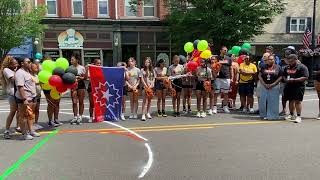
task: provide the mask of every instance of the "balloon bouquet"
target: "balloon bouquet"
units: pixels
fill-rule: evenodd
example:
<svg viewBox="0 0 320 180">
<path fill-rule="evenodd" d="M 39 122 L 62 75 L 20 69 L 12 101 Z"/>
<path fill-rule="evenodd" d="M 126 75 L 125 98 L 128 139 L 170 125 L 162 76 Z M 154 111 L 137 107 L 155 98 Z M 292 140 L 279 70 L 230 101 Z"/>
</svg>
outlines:
<svg viewBox="0 0 320 180">
<path fill-rule="evenodd" d="M 42 84 L 41 85 L 42 89 L 47 90 L 51 90 L 50 95 L 53 99 L 57 100 L 61 98 L 61 94 L 67 91 L 67 89 L 72 89 L 76 87 L 77 86 L 76 77 L 78 73 L 76 68 L 72 67 L 69 67 L 69 63 L 67 59 L 63 58 L 58 58 L 56 61 L 48 60 L 43 61 L 42 65 L 42 69 L 38 74 L 39 80 Z"/>
<path fill-rule="evenodd" d="M 231 50 L 228 51 L 228 54 L 234 54 L 237 58 L 238 56 L 238 60 L 237 60 L 239 65 L 244 62 L 244 57 L 245 59 L 246 54 L 249 54 L 251 49 L 251 44 L 249 43 L 244 43 L 241 47 L 239 46 L 233 46 Z"/>
</svg>

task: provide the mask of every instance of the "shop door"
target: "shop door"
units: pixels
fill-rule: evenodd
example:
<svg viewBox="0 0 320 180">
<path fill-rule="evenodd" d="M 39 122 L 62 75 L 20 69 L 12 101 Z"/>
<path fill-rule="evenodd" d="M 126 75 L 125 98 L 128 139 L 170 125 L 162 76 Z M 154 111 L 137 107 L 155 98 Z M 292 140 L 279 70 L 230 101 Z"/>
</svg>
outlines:
<svg viewBox="0 0 320 180">
<path fill-rule="evenodd" d="M 81 58 L 82 58 L 81 50 L 75 50 L 66 49 L 62 50 L 62 56 L 67 59 L 68 59 L 68 60 L 70 64 L 71 56 L 75 53 L 76 53 L 80 55 L 80 59 Z M 78 63 L 82 64 L 82 59 L 79 60 L 81 61 Z"/>
<path fill-rule="evenodd" d="M 123 61 L 127 63 L 127 61 L 130 57 L 134 57 L 136 60 L 137 56 L 137 46 L 135 45 L 123 45 L 122 48 L 122 60 L 120 61 Z"/>
</svg>

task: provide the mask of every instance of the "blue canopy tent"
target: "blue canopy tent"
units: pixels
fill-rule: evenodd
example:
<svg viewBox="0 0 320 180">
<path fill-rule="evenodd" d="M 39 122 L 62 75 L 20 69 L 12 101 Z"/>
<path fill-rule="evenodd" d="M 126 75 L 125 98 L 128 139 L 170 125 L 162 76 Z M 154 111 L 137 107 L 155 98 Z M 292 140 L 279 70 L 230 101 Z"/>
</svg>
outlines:
<svg viewBox="0 0 320 180">
<path fill-rule="evenodd" d="M 26 38 L 25 43 L 21 45 L 18 47 L 13 48 L 9 51 L 8 55 L 14 56 L 15 57 L 28 58 L 32 58 L 33 56 L 33 47 L 32 38 Z"/>
</svg>

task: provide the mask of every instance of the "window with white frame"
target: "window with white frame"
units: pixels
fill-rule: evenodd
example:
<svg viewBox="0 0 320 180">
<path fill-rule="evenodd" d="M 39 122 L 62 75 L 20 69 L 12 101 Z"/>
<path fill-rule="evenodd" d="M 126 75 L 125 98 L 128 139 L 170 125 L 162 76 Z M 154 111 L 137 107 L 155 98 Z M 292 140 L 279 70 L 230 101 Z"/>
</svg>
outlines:
<svg viewBox="0 0 320 180">
<path fill-rule="evenodd" d="M 109 8 L 108 4 L 108 0 L 98 0 L 98 15 L 103 17 L 104 16 L 109 16 L 109 11 L 108 6 Z"/>
<path fill-rule="evenodd" d="M 126 11 L 125 15 L 128 16 L 137 16 L 137 5 L 132 3 L 134 2 L 131 0 L 125 0 L 125 13 Z"/>
<path fill-rule="evenodd" d="M 47 11 L 47 15 L 50 16 L 56 16 L 57 14 L 57 4 L 56 0 L 46 0 Z"/>
<path fill-rule="evenodd" d="M 143 3 L 144 7 L 144 16 L 155 16 L 155 1 L 153 0 L 144 0 L 144 5 Z"/>
<path fill-rule="evenodd" d="M 290 21 L 290 32 L 293 33 L 302 33 L 306 30 L 307 26 L 307 18 L 291 18 Z"/>
<path fill-rule="evenodd" d="M 73 14 L 73 16 L 83 16 L 83 1 L 81 0 L 72 0 Z"/>
</svg>

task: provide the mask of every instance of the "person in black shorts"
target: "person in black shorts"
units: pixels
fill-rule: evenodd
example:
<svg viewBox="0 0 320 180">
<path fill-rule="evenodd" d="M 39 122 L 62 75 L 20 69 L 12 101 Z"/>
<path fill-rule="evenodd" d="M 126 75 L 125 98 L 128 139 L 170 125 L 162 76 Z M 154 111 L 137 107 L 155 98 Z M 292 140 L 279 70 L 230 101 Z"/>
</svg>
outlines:
<svg viewBox="0 0 320 180">
<path fill-rule="evenodd" d="M 180 115 L 180 105 L 181 99 L 180 101 L 181 96 L 182 86 L 182 78 L 177 78 L 179 79 L 175 79 L 172 81 L 172 85 L 176 92 L 176 96 L 174 96 L 172 97 L 172 101 L 174 113 L 173 115 L 176 117 L 179 117 Z M 181 75 L 184 73 L 184 69 L 183 65 L 179 64 L 180 60 L 179 56 L 177 55 L 176 54 L 173 58 L 173 64 L 169 67 L 168 71 L 168 75 L 171 76 L 176 76 Z"/>
<path fill-rule="evenodd" d="M 91 84 L 90 77 L 89 69 L 87 67 L 86 72 L 86 76 L 89 81 L 89 82 L 87 90 L 89 99 L 89 110 L 90 118 L 88 122 L 90 123 L 93 122 L 93 118 L 94 104 L 92 90 Z M 97 66 L 101 66 L 101 64 L 102 64 L 100 59 L 98 58 L 94 58 L 93 60 L 92 58 L 91 65 Z"/>
<path fill-rule="evenodd" d="M 84 102 L 85 92 L 86 88 L 84 80 L 85 79 L 86 71 L 85 67 L 79 64 L 80 62 L 80 55 L 78 54 L 73 54 L 71 57 L 71 63 L 72 65 L 70 67 L 76 68 L 78 73 L 76 77 L 77 78 L 78 86 L 72 89 L 71 92 L 71 96 L 73 105 L 73 109 L 74 117 L 71 121 L 70 123 L 72 124 L 76 124 L 80 125 L 82 122 L 83 115 L 84 111 Z M 78 105 L 79 103 L 79 107 L 78 109 Z"/>
<path fill-rule="evenodd" d="M 167 77 L 167 68 L 165 65 L 165 60 L 163 59 L 161 59 L 157 62 L 156 67 L 154 70 L 155 78 L 155 86 L 157 97 L 157 103 L 158 117 L 167 117 L 166 113 L 165 112 L 165 102 L 167 90 L 163 82 Z M 160 103 L 162 106 L 162 112 L 160 108 L 160 107 Z"/>
<path fill-rule="evenodd" d="M 292 121 L 296 123 L 300 123 L 302 122 L 301 115 L 302 107 L 301 103 L 303 100 L 303 98 L 305 90 L 305 81 L 309 78 L 309 74 L 308 70 L 306 66 L 300 63 L 298 63 L 298 59 L 297 55 L 293 54 L 292 54 L 287 57 L 288 66 L 284 68 L 284 77 L 283 77 L 286 83 L 286 85 L 284 89 L 284 93 L 285 99 L 289 100 L 289 105 L 290 115 L 287 116 L 286 119 Z M 297 116 L 295 117 L 294 113 L 296 110 Z"/>
</svg>

